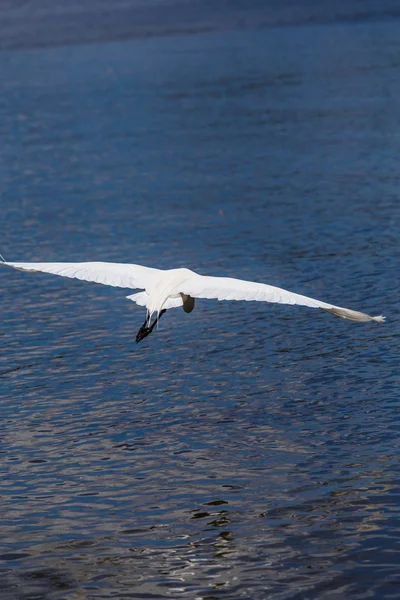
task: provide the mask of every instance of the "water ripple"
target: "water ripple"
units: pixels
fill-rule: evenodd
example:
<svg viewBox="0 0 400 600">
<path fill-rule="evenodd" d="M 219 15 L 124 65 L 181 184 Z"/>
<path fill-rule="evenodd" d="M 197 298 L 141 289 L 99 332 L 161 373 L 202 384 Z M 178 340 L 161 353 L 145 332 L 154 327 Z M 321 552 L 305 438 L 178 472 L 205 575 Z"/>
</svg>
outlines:
<svg viewBox="0 0 400 600">
<path fill-rule="evenodd" d="M 359 326 L 295 307 L 199 302 L 191 315 L 170 311 L 150 339 L 136 346 L 134 339 L 144 315 L 120 290 L 1 269 L 2 304 L 0 374 L 1 527 L 0 578 L 4 600 L 102 598 L 253 598 L 262 599 L 397 598 L 399 553 L 398 290 L 398 62 L 398 22 L 327 24 L 323 25 L 190 36 L 1 53 L 2 119 L 1 209 L 2 251 L 8 259 L 129 261 L 164 267 L 189 265 L 201 272 L 262 280 L 359 310 L 388 314 L 386 326 Z"/>
</svg>

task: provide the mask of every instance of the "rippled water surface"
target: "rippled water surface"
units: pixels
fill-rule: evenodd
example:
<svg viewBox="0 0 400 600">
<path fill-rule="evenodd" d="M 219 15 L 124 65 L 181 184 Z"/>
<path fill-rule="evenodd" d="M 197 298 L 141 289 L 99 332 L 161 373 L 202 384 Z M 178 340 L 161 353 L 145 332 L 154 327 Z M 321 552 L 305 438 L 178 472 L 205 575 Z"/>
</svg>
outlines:
<svg viewBox="0 0 400 600">
<path fill-rule="evenodd" d="M 196 34 L 106 41 L 83 38 L 68 45 L 23 43 L 24 12 L 10 14 L 20 28 L 0 56 L 0 232 L 0 250 L 8 260 L 68 261 L 105 260 L 167 267 L 188 266 L 201 272 L 264 281 L 345 306 L 388 317 L 387 324 L 353 324 L 303 307 L 199 301 L 191 315 L 173 309 L 164 316 L 157 332 L 136 346 L 135 335 L 144 318 L 143 310 L 124 298 L 129 291 L 48 276 L 1 269 L 0 380 L 1 497 L 0 598 L 6 600 L 89 600 L 133 598 L 248 599 L 396 599 L 400 597 L 399 372 L 399 173 L 400 21 L 396 19 L 356 18 L 318 20 L 318 24 L 231 27 Z M 252 23 L 262 7 L 253 2 Z"/>
</svg>

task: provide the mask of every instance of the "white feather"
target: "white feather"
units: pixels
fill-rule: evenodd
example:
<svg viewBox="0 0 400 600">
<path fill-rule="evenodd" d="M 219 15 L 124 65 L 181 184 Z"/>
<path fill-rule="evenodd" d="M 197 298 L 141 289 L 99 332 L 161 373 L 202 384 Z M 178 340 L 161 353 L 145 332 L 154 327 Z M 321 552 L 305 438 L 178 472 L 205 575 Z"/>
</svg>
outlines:
<svg viewBox="0 0 400 600">
<path fill-rule="evenodd" d="M 149 300 L 149 295 L 145 292 L 141 292 L 126 296 L 127 299 L 131 300 L 137 304 L 137 305 L 147 307 Z M 183 306 L 182 295 L 181 297 L 180 295 L 175 298 L 168 298 L 162 308 L 169 309 Z"/>
<path fill-rule="evenodd" d="M 381 316 L 372 317 L 366 314 L 334 305 L 276 287 L 270 285 L 231 278 L 203 276 L 193 273 L 192 277 L 184 281 L 181 288 L 182 292 L 195 298 L 226 300 L 265 301 L 266 302 L 305 306 L 313 308 L 319 308 L 337 316 L 346 319 L 354 321 L 368 321 L 372 320 L 380 322 L 385 318 Z"/>
<path fill-rule="evenodd" d="M 157 269 L 131 264 L 96 262 L 74 263 L 18 263 L 5 262 L 1 263 L 24 271 L 40 271 L 117 287 L 146 290 L 126 297 L 142 306 L 146 306 L 149 317 L 155 312 L 184 305 L 182 296 L 187 297 L 208 299 L 258 301 L 305 306 L 313 308 L 319 308 L 338 317 L 354 321 L 385 321 L 383 316 L 370 316 L 364 313 L 341 307 L 298 294 L 270 285 L 231 278 L 203 276 L 185 268 L 166 270 Z"/>
<path fill-rule="evenodd" d="M 98 262 L 66 263 L 17 263 L 5 262 L 4 264 L 24 271 L 43 272 L 57 275 L 69 278 L 74 278 L 116 287 L 135 289 L 146 289 L 153 281 L 161 271 L 156 269 L 133 264 Z"/>
</svg>

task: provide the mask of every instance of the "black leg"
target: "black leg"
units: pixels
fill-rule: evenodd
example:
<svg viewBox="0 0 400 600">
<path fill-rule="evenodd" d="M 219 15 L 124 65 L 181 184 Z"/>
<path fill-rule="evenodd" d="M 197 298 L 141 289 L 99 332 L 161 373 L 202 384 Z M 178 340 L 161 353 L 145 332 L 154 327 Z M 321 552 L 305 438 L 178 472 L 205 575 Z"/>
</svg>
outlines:
<svg viewBox="0 0 400 600">
<path fill-rule="evenodd" d="M 136 343 L 138 343 L 140 341 L 150 333 L 150 330 L 147 324 L 147 317 L 144 323 L 140 328 L 136 336 Z"/>
<path fill-rule="evenodd" d="M 162 309 L 164 310 L 161 310 L 157 317 L 154 321 L 149 327 L 148 324 L 147 317 L 144 323 L 140 328 L 137 334 L 136 339 L 136 343 L 138 343 L 152 332 L 156 324 L 157 324 L 161 317 L 166 311 L 166 309 Z"/>
</svg>

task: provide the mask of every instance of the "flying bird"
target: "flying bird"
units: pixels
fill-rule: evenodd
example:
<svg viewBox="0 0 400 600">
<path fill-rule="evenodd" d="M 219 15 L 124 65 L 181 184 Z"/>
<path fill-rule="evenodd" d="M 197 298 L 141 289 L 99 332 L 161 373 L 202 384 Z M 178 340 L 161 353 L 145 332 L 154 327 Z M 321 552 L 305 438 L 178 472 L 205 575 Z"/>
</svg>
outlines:
<svg viewBox="0 0 400 600">
<path fill-rule="evenodd" d="M 321 309 L 331 314 L 351 321 L 362 322 L 372 321 L 383 322 L 386 318 L 382 316 L 370 316 L 364 313 L 337 306 L 266 284 L 225 277 L 204 276 L 186 268 L 181 268 L 165 270 L 133 264 L 98 262 L 66 263 L 16 263 L 4 261 L 2 264 L 24 271 L 43 272 L 117 287 L 144 290 L 126 297 L 140 306 L 146 307 L 146 319 L 138 331 L 136 338 L 137 343 L 150 334 L 166 310 L 181 306 L 186 313 L 190 313 L 195 305 L 195 299 L 237 300 L 256 301 L 306 306 Z M 152 323 L 153 314 L 157 315 Z"/>
</svg>

